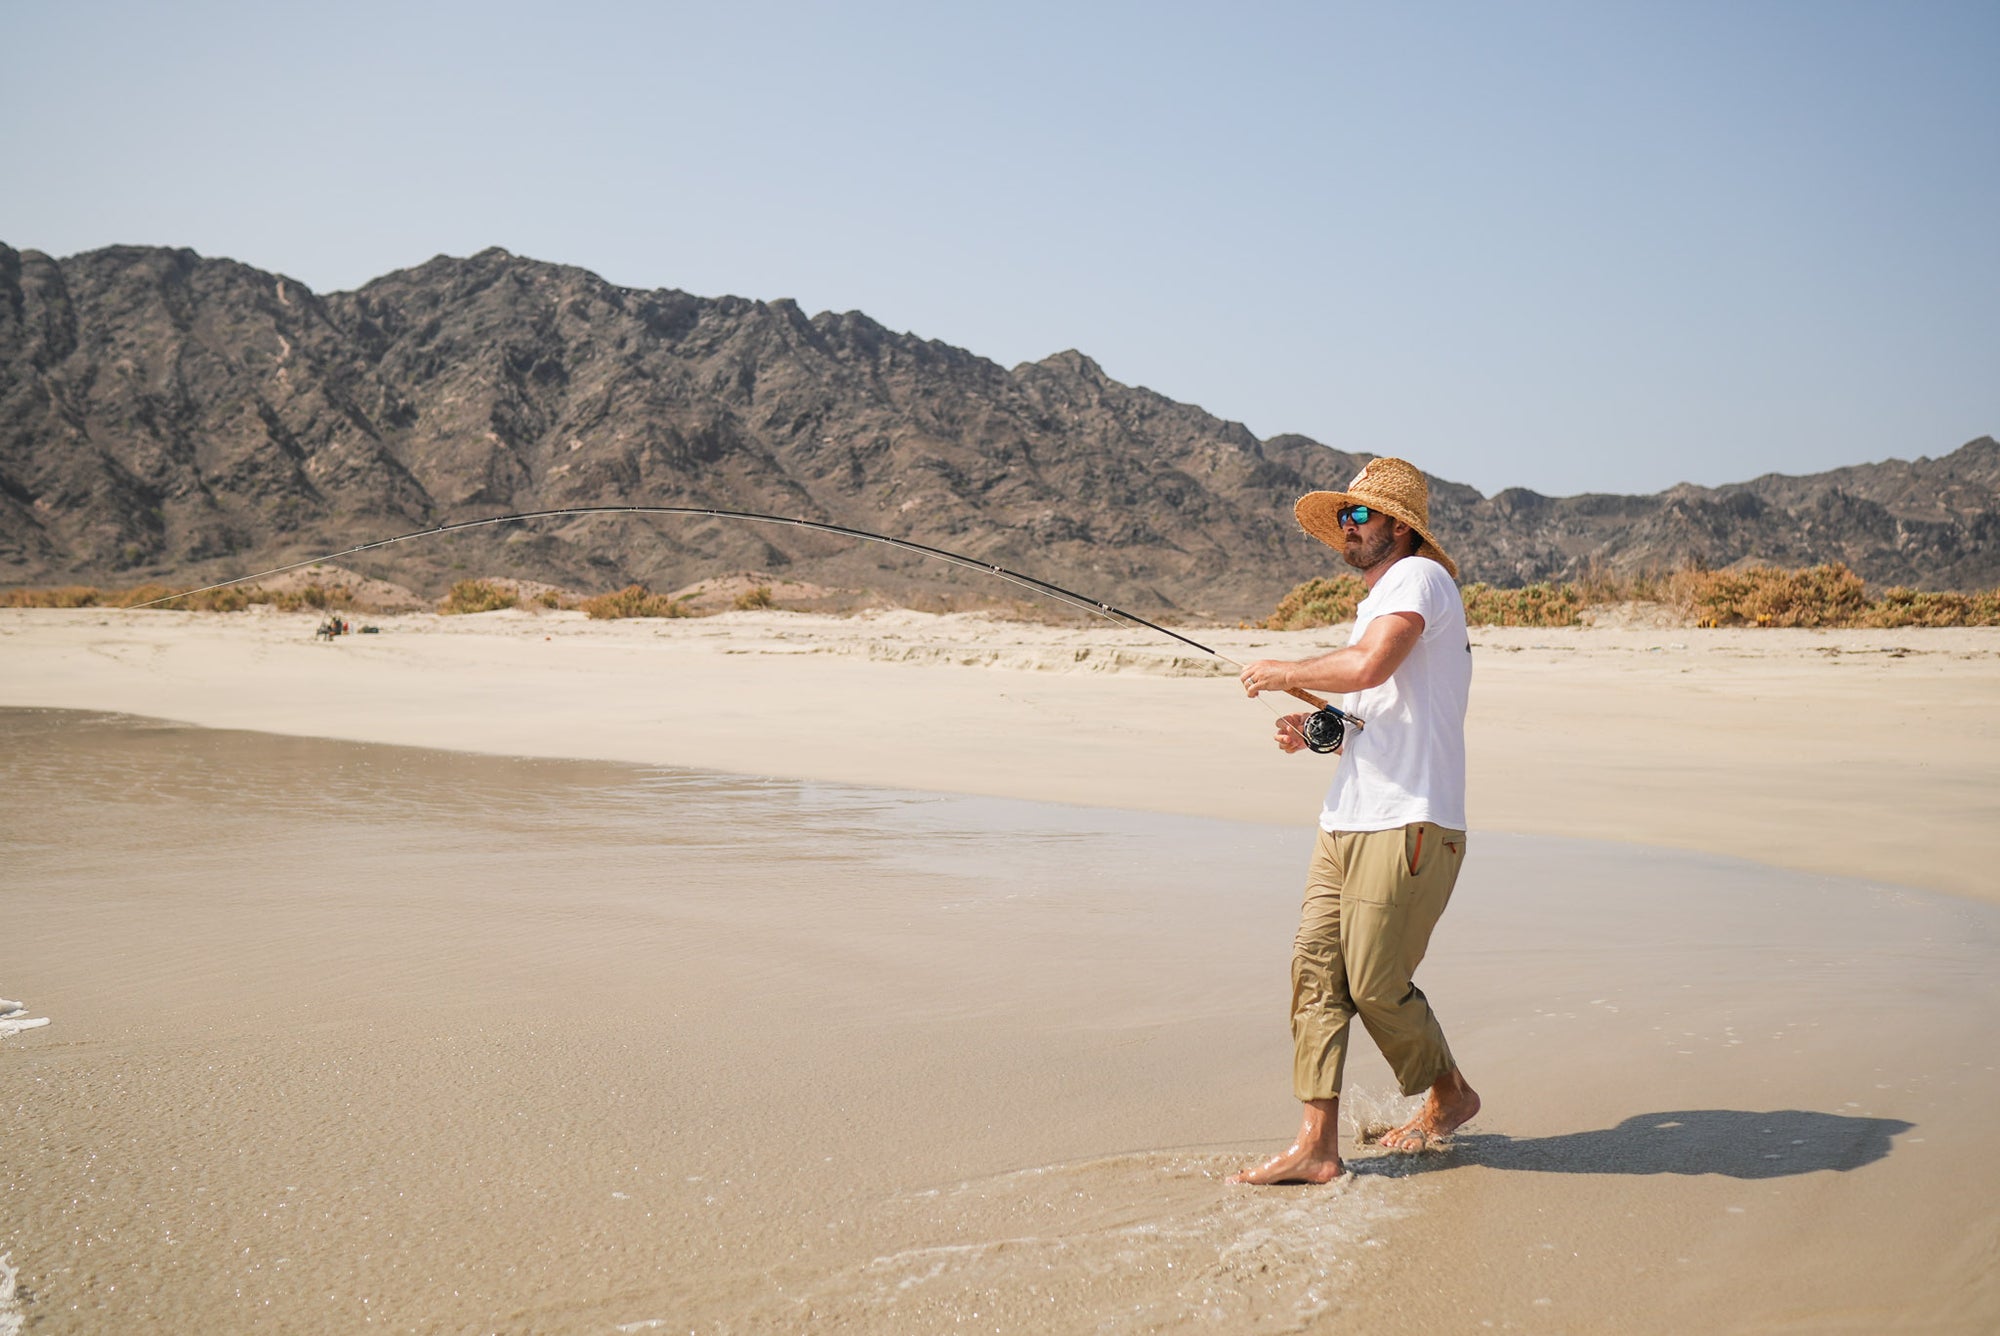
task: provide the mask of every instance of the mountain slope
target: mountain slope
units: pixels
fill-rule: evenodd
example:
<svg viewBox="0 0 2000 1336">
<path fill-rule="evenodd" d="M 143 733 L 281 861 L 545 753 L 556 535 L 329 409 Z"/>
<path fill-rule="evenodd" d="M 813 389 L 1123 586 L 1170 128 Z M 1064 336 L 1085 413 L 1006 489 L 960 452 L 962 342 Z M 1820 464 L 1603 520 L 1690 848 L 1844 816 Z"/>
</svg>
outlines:
<svg viewBox="0 0 2000 1336">
<path fill-rule="evenodd" d="M 1137 609 L 1227 618 L 1264 612 L 1295 581 L 1327 570 L 1330 554 L 1290 525 L 1289 505 L 1303 490 L 1343 485 L 1364 460 L 1291 435 L 1260 442 L 1241 425 L 1108 378 L 1089 358 L 1071 351 L 1009 370 L 961 349 L 888 330 L 860 313 L 807 315 L 794 304 L 618 288 L 585 271 L 488 251 L 388 274 L 354 292 L 316 295 L 294 280 L 183 250 L 119 246 L 61 260 L 0 246 L 0 582 L 215 578 L 424 526 L 512 511 L 598 504 L 697 504 L 810 518 L 893 534 L 1022 569 Z M 1491 497 L 1437 480 L 1433 516 L 1468 578 L 1511 584 L 1599 567 L 1631 571 L 1695 560 L 1847 561 L 1871 580 L 1941 587 L 2000 584 L 2000 448 L 1987 438 L 1946 457 L 1639 497 L 1548 498 L 1514 488 Z M 400 546 L 370 568 L 433 590 L 460 573 L 517 575 L 597 588 L 637 579 L 670 588 L 723 569 L 750 567 L 909 598 L 1005 596 L 971 575 L 810 531 L 735 523 L 622 517 L 543 522 Z"/>
</svg>

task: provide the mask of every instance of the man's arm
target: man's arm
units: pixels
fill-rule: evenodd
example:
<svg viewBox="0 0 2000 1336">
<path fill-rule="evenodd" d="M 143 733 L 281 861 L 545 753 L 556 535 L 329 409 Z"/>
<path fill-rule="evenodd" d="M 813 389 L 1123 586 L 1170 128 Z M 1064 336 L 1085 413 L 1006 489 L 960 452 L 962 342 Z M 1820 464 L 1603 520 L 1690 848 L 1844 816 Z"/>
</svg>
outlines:
<svg viewBox="0 0 2000 1336">
<path fill-rule="evenodd" d="M 1259 660 L 1246 666 L 1240 679 L 1250 697 L 1265 691 L 1303 690 L 1330 693 L 1342 693 L 1369 689 L 1386 682 L 1403 663 L 1421 635 L 1425 623 L 1420 613 L 1400 610 L 1374 618 L 1358 643 L 1301 661 Z"/>
</svg>

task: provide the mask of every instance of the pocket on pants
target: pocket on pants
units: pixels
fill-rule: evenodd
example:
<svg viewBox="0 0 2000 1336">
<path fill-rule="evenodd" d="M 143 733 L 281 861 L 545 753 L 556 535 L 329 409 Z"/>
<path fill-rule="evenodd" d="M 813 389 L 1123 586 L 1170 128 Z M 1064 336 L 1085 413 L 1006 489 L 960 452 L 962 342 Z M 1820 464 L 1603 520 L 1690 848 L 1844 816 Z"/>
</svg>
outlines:
<svg viewBox="0 0 2000 1336">
<path fill-rule="evenodd" d="M 1392 827 L 1384 830 L 1357 834 L 1345 837 L 1353 842 L 1347 876 L 1342 886 L 1343 904 L 1389 907 L 1406 899 L 1416 881 L 1409 868 L 1414 851 L 1410 827 Z"/>
<path fill-rule="evenodd" d="M 1404 859 L 1407 872 L 1413 878 L 1419 876 L 1427 853 L 1434 855 L 1437 842 L 1438 829 L 1426 821 L 1404 827 Z"/>
</svg>

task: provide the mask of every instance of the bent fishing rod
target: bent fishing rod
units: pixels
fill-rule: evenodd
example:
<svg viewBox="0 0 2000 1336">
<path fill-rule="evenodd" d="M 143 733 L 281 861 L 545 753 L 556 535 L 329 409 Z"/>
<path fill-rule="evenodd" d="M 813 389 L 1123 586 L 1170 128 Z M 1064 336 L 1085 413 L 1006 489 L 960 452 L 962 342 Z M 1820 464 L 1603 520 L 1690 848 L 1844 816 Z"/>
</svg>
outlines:
<svg viewBox="0 0 2000 1336">
<path fill-rule="evenodd" d="M 900 538 L 823 521 L 709 507 L 624 504 L 570 507 L 521 512 L 432 526 L 315 557 L 131 605 L 136 611 L 415 540 L 489 527 L 547 519 L 609 515 L 666 515 L 716 518 L 794 527 L 882 544 L 998 578 L 1016 586 L 1117 623 L 1132 624 L 1169 637 L 1239 669 L 1245 665 L 1215 649 L 1171 629 L 1075 591 L 977 558 Z M 1308 691 L 1287 688 L 1285 693 L 1315 707 L 1298 731 L 1307 748 L 1323 754 L 1339 750 L 1348 727 L 1360 731 L 1365 722 Z"/>
</svg>

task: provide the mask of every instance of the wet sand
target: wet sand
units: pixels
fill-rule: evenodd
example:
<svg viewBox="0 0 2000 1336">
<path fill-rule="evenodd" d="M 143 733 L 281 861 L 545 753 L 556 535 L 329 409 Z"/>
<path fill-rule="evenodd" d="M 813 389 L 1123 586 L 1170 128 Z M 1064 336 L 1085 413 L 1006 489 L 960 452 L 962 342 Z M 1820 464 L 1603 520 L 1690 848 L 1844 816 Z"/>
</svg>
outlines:
<svg viewBox="0 0 2000 1336">
<path fill-rule="evenodd" d="M 1284 970 L 1309 835 L 1304 818 L 1251 822 L 578 761 L 479 756 L 39 711 L 0 711 L 0 991 L 54 1022 L 0 1043 L 0 1241 L 29 1331 L 990 1331 L 1365 1330 L 1990 1332 L 2000 1320 L 2000 1155 L 1987 1132 L 1999 1085 L 2000 911 L 1979 902 L 1692 852 L 1475 830 L 1465 874 L 1421 976 L 1488 1108 L 1448 1156 L 1356 1156 L 1351 1177 L 1327 1188 L 1242 1189 L 1220 1181 L 1290 1133 Z M 1350 1068 L 1349 1114 L 1394 1106 L 1386 1071 L 1365 1041 Z"/>
</svg>

